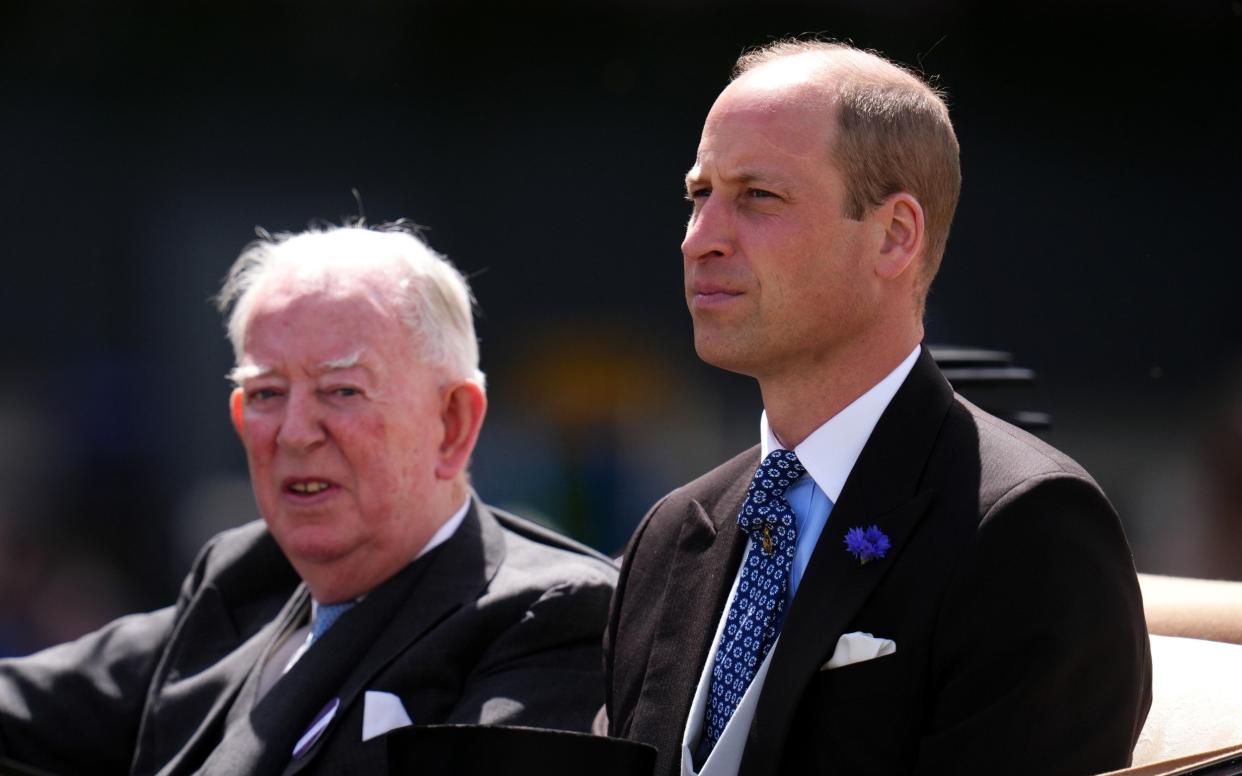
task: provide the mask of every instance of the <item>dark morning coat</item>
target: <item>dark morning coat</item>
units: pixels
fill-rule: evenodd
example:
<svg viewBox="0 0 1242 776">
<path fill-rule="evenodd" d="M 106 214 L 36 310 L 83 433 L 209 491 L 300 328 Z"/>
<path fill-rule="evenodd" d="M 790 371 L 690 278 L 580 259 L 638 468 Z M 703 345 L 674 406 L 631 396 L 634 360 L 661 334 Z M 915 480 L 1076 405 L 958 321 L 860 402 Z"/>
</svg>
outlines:
<svg viewBox="0 0 1242 776">
<path fill-rule="evenodd" d="M 1129 548 L 1114 510 L 1094 481 L 1070 458 L 955 396 L 925 349 L 878 423 L 840 494 L 792 603 L 747 737 L 740 774 L 1088 774 L 1126 766 L 1151 701 L 1150 656 L 1141 598 Z M 699 676 L 745 546 L 735 521 L 760 455 L 756 447 L 663 498 L 643 520 L 626 551 L 605 643 L 610 733 L 658 746 L 660 776 L 679 773 L 680 742 Z M 822 670 L 841 634 L 857 631 L 895 640 L 896 654 L 836 669 Z M 880 526 L 893 544 L 886 558 L 861 565 L 844 547 L 848 528 Z"/>
<path fill-rule="evenodd" d="M 124 618 L 80 640 L 21 659 L 0 661 L 0 755 L 56 772 L 116 774 L 366 774 L 387 772 L 384 738 L 362 742 L 363 697 L 368 689 L 397 694 L 414 724 L 489 722 L 586 731 L 602 702 L 600 641 L 616 573 L 609 560 L 522 520 L 485 507 L 475 498 L 464 522 L 448 541 L 423 556 L 348 611 L 261 700 L 255 701 L 258 669 L 280 635 L 306 622 L 309 595 L 261 522 L 218 535 L 201 553 L 174 608 Z M 341 704 L 326 732 L 302 758 L 292 759 L 293 747 L 317 713 L 334 697 Z"/>
</svg>

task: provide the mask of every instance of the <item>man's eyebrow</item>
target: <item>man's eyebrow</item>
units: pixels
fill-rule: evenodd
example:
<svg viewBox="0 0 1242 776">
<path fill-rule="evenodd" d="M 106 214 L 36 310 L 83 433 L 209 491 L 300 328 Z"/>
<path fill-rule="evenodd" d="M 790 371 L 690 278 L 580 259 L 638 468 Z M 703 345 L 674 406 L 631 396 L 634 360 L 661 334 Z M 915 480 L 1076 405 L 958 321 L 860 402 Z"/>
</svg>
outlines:
<svg viewBox="0 0 1242 776">
<path fill-rule="evenodd" d="M 364 352 L 362 348 L 350 354 L 343 357 L 322 362 L 316 366 L 316 372 L 320 373 L 348 369 L 359 365 L 359 362 Z"/>
<path fill-rule="evenodd" d="M 728 183 L 742 185 L 746 185 L 757 182 L 766 183 L 776 183 L 781 181 L 777 176 L 759 169 L 744 168 L 733 172 L 718 176 Z M 685 176 L 687 190 L 695 184 L 709 180 L 696 165 Z"/>
<path fill-rule="evenodd" d="M 366 353 L 365 347 L 360 349 L 346 356 L 321 362 L 312 369 L 311 373 L 316 376 L 321 376 L 333 372 L 351 369 L 359 369 L 374 378 L 377 374 L 375 363 L 362 359 Z"/>
<path fill-rule="evenodd" d="M 370 372 L 369 366 L 359 364 L 365 349 L 360 349 L 346 356 L 322 362 L 315 366 L 314 373 L 319 374 L 359 367 Z M 227 378 L 237 386 L 241 386 L 244 381 L 267 376 L 275 372 L 273 367 L 260 364 L 248 363 L 234 368 L 227 374 Z"/>
<path fill-rule="evenodd" d="M 234 367 L 226 376 L 234 385 L 241 386 L 244 381 L 250 379 L 254 379 L 265 376 L 273 372 L 273 369 L 269 366 L 260 365 L 251 363 Z"/>
</svg>

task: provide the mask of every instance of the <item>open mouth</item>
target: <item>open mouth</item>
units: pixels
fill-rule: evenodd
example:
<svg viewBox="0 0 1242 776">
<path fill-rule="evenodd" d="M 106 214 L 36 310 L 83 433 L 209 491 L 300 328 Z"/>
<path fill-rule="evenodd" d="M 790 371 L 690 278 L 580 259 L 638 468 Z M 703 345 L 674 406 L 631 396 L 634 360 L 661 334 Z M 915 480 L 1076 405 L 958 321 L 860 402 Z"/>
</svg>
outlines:
<svg viewBox="0 0 1242 776">
<path fill-rule="evenodd" d="M 285 492 L 298 497 L 309 497 L 319 495 L 335 488 L 334 484 L 325 480 L 307 479 L 305 480 L 295 480 L 287 481 L 284 486 Z"/>
</svg>

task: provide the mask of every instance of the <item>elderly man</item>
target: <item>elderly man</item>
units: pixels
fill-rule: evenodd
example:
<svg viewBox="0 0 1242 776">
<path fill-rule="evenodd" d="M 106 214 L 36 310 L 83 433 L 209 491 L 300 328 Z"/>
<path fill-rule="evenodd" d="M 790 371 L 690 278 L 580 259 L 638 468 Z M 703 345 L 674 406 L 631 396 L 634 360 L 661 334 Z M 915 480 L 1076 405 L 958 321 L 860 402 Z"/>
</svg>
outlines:
<svg viewBox="0 0 1242 776">
<path fill-rule="evenodd" d="M 922 345 L 924 301 L 946 243 L 960 184 L 957 142 L 943 100 L 916 76 L 876 56 L 840 44 L 783 41 L 744 56 L 708 115 L 686 189 L 693 206 L 682 247 L 686 292 L 698 355 L 713 365 L 755 377 L 763 397 L 759 445 L 663 498 L 642 521 L 627 550 L 606 639 L 610 731 L 659 747 L 658 774 L 884 773 L 1094 773 L 1126 765 L 1150 701 L 1150 662 L 1140 593 L 1128 547 L 1116 514 L 1094 481 L 1068 457 L 956 397 Z"/>
<path fill-rule="evenodd" d="M 237 360 L 230 409 L 245 451 L 262 520 L 217 536 L 202 550 L 174 608 L 120 619 L 96 633 L 23 659 L 0 661 L 0 756 L 62 772 L 155 774 L 386 773 L 385 732 L 411 724 L 498 723 L 585 731 L 603 700 L 600 642 L 616 571 L 605 557 L 513 516 L 485 506 L 470 490 L 466 470 L 487 408 L 467 284 L 456 270 L 406 229 L 349 227 L 267 239 L 251 244 L 233 266 L 220 297 Z"/>
</svg>

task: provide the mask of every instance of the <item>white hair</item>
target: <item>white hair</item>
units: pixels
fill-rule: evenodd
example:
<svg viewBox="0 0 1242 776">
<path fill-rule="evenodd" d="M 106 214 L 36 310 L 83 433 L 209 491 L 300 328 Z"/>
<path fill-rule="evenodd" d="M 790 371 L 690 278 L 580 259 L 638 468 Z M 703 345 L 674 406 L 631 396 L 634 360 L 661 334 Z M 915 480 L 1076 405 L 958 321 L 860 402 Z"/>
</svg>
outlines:
<svg viewBox="0 0 1242 776">
<path fill-rule="evenodd" d="M 414 339 L 420 358 L 446 372 L 446 378 L 484 384 L 473 320 L 474 299 L 464 276 L 443 256 L 432 250 L 419 236 L 415 227 L 404 220 L 369 227 L 360 223 L 309 229 L 305 232 L 269 234 L 259 229 L 259 239 L 246 246 L 230 269 L 215 303 L 227 317 L 227 330 L 237 365 L 241 364 L 246 331 L 257 292 L 278 269 L 301 278 L 310 277 L 332 285 L 344 279 L 379 281 L 376 289 L 393 303 Z"/>
</svg>

